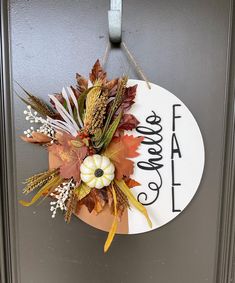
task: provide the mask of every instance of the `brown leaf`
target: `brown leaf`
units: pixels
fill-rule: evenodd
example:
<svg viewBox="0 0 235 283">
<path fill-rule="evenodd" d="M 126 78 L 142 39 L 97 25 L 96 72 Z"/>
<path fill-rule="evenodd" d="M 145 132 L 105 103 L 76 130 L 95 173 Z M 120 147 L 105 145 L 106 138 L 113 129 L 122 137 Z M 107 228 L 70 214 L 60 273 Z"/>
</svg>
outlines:
<svg viewBox="0 0 235 283">
<path fill-rule="evenodd" d="M 132 130 L 136 128 L 139 123 L 139 122 L 134 115 L 130 114 L 124 114 L 118 128 L 120 130 Z"/>
<path fill-rule="evenodd" d="M 123 110 L 124 111 L 128 111 L 134 103 L 134 100 L 136 96 L 137 85 L 133 85 L 135 86 L 127 87 L 125 90 L 122 101 L 121 106 L 121 107 Z"/>
<path fill-rule="evenodd" d="M 105 205 L 108 203 L 108 199 L 107 192 L 106 188 L 102 189 L 92 189 L 91 192 L 80 201 L 79 200 L 79 205 L 85 205 L 90 213 L 94 210 L 97 214 L 103 210 Z"/>
<path fill-rule="evenodd" d="M 125 87 L 123 95 L 122 95 L 120 104 L 116 111 L 114 116 L 117 116 L 120 111 L 127 112 L 135 102 L 134 101 L 134 100 L 136 96 L 137 85 L 136 85 L 129 87 Z M 116 91 L 117 93 L 116 89 L 111 96 L 109 93 L 110 98 L 108 106 L 108 110 L 110 111 L 112 104 L 113 98 L 114 100 L 113 96 L 116 96 Z M 136 124 L 137 123 L 138 125 L 138 120 L 132 115 L 133 116 L 132 119 L 132 123 Z M 126 120 L 127 118 L 130 119 L 131 117 L 132 116 L 126 116 Z M 129 115 L 131 115 L 130 113 Z"/>
<path fill-rule="evenodd" d="M 65 102 L 65 100 L 63 96 L 62 97 L 62 93 L 54 93 L 53 96 L 57 98 L 59 102 L 63 105 Z M 55 106 L 54 100 L 53 102 L 50 98 L 50 102 L 51 104 L 54 108 L 55 109 L 56 109 Z"/>
<path fill-rule="evenodd" d="M 55 144 L 51 145 L 48 149 L 50 151 L 59 159 L 61 163 L 60 168 L 60 175 L 65 179 L 73 177 L 77 182 L 79 185 L 81 180 L 80 175 L 80 167 L 83 160 L 87 154 L 87 147 L 83 146 L 79 148 L 77 148 L 72 145 L 72 140 L 73 142 L 75 138 L 68 134 L 64 133 L 59 136 L 58 135 L 58 140 L 59 144 Z"/>
<path fill-rule="evenodd" d="M 50 142 L 52 139 L 46 135 L 38 132 L 33 132 L 32 135 L 32 137 L 21 136 L 21 139 L 27 142 L 32 143 L 45 144 L 50 143 Z"/>
<path fill-rule="evenodd" d="M 88 80 L 82 76 L 80 74 L 76 73 L 77 86 L 76 87 L 79 94 L 83 93 L 86 89 L 87 91 L 88 85 Z"/>
<path fill-rule="evenodd" d="M 117 89 L 118 81 L 120 79 L 114 79 L 110 81 L 108 81 L 105 85 L 105 86 L 109 91 L 109 96 L 112 96 Z"/>
<path fill-rule="evenodd" d="M 103 82 L 103 83 L 106 82 L 106 73 L 103 69 L 99 61 L 100 60 L 97 60 L 93 67 L 91 72 L 90 75 L 90 81 L 94 84 L 96 80 L 99 80 Z"/>
<path fill-rule="evenodd" d="M 107 197 L 107 192 L 105 188 L 103 189 L 93 189 L 93 192 L 92 190 L 95 200 L 95 205 L 94 209 L 96 213 L 98 213 L 102 211 L 108 200 Z"/>
<path fill-rule="evenodd" d="M 73 87 L 74 86 L 70 86 L 70 87 L 72 90 L 76 98 L 78 99 L 78 97 L 79 97 L 81 93 L 78 89 Z M 72 107 L 74 107 L 74 103 L 71 98 L 70 96 L 69 100 L 70 98 L 70 103 Z"/>
<path fill-rule="evenodd" d="M 85 205 L 90 213 L 92 212 L 95 206 L 95 201 L 93 197 L 91 191 L 89 194 L 80 201 L 78 202 L 78 206 L 77 211 L 79 211 L 79 207 L 82 205 Z"/>
</svg>

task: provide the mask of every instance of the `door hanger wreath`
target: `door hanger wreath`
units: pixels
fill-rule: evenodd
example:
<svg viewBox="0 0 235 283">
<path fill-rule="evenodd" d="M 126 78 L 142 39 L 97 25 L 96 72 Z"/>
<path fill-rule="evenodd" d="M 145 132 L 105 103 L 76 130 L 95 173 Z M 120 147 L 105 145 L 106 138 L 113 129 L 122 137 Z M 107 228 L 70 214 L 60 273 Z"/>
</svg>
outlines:
<svg viewBox="0 0 235 283">
<path fill-rule="evenodd" d="M 21 138 L 26 142 L 40 145 L 49 152 L 49 170 L 34 175 L 25 180 L 24 195 L 34 194 L 30 201 L 21 200 L 20 203 L 24 206 L 30 206 L 41 199 L 50 198 L 50 210 L 54 219 L 58 210 L 64 211 L 64 220 L 69 223 L 73 214 L 79 216 L 80 211 L 85 207 L 88 212 L 94 216 L 98 215 L 105 210 L 113 218 L 104 247 L 105 252 L 109 249 L 123 214 L 132 206 L 144 216 L 150 228 L 152 223 L 146 209 L 136 198 L 132 192 L 132 188 L 140 185 L 139 180 L 132 179 L 135 159 L 138 155 L 138 148 L 144 138 L 128 134 L 128 131 L 135 129 L 139 122 L 130 110 L 135 101 L 137 85 L 127 87 L 128 78 L 124 76 L 113 80 L 109 80 L 98 59 L 92 69 L 88 79 L 76 73 L 77 85 L 61 89 L 61 93 L 49 94 L 49 103 L 23 89 L 25 96 L 20 98 L 28 106 L 24 112 L 26 120 L 31 124 L 36 124 L 25 131 Z"/>
</svg>

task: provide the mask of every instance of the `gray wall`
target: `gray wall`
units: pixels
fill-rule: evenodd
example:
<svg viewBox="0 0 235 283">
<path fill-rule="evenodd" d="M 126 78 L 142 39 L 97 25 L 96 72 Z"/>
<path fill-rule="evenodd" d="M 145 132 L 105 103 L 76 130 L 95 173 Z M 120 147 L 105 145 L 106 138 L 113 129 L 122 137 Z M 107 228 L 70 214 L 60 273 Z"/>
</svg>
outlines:
<svg viewBox="0 0 235 283">
<path fill-rule="evenodd" d="M 61 216 L 51 220 L 48 201 L 39 206 L 28 208 L 18 207 L 18 218 L 19 264 L 22 283 L 50 283 L 79 282 L 84 283 L 123 282 L 198 283 L 205 282 L 214 283 L 218 227 L 219 205 L 221 194 L 222 161 L 224 128 L 224 112 L 227 45 L 229 14 L 229 0 L 177 0 L 153 1 L 128 0 L 124 2 L 123 37 L 145 71 L 149 79 L 177 95 L 190 109 L 199 123 L 204 139 L 206 151 L 206 164 L 202 183 L 196 196 L 186 210 L 172 222 L 158 230 L 141 235 L 129 236 L 117 236 L 108 254 L 103 254 L 102 248 L 107 234 L 94 229 L 74 218 L 70 225 L 65 224 Z M 25 88 L 42 97 L 46 97 L 48 93 L 60 90 L 62 86 L 75 83 L 74 76 L 77 71 L 87 75 L 96 59 L 102 57 L 107 40 L 107 12 L 110 1 L 46 0 L 11 0 L 10 7 L 13 75 Z M 18 196 L 22 197 L 20 184 L 24 178 L 47 168 L 47 153 L 40 148 L 23 143 L 18 137 L 26 126 L 22 112 L 25 106 L 15 97 L 15 111 Z M 117 76 L 127 71 L 130 77 L 137 77 L 121 51 L 115 48 L 111 54 L 107 67 L 110 76 Z"/>
</svg>

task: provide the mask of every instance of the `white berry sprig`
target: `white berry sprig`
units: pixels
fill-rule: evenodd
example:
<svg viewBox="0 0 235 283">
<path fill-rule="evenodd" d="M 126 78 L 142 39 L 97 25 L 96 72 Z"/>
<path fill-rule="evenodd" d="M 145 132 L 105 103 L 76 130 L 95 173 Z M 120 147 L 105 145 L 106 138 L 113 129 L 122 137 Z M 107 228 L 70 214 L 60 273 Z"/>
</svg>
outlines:
<svg viewBox="0 0 235 283">
<path fill-rule="evenodd" d="M 32 108 L 30 105 L 27 105 L 27 109 L 23 112 L 25 115 L 26 116 L 25 119 L 31 123 L 40 123 L 38 122 L 44 123 L 44 121 L 44 120 L 46 120 L 41 117 L 39 117 L 37 111 L 34 111 L 33 113 Z"/>
<path fill-rule="evenodd" d="M 52 193 L 49 195 L 57 200 L 55 201 L 50 202 L 51 207 L 50 210 L 51 212 L 52 210 L 52 218 L 55 218 L 57 210 L 58 209 L 62 210 L 60 211 L 65 211 L 67 210 L 66 203 L 70 195 L 71 190 L 75 187 L 75 183 L 74 182 L 72 178 L 70 181 L 62 183 L 62 184 L 55 189 L 53 193 Z"/>
<path fill-rule="evenodd" d="M 36 131 L 43 134 L 51 138 L 52 139 L 51 143 L 53 143 L 55 139 L 55 134 L 56 132 L 49 122 L 48 118 L 46 119 L 43 118 L 39 116 L 38 115 L 37 111 L 32 111 L 32 107 L 29 105 L 28 105 L 26 110 L 24 110 L 25 118 L 25 119 L 31 123 L 39 123 L 42 125 L 36 130 L 35 131 L 34 127 L 31 127 L 23 132 L 28 137 L 32 137 L 32 133 Z"/>
</svg>

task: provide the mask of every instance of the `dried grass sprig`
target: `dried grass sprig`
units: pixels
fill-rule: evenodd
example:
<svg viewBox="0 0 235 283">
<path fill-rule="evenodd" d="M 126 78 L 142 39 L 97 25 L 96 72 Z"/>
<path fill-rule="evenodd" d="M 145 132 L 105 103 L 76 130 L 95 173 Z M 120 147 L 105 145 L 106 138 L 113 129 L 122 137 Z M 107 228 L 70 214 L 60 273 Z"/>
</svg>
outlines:
<svg viewBox="0 0 235 283">
<path fill-rule="evenodd" d="M 94 140 L 94 146 L 98 152 L 99 151 L 107 147 L 111 140 L 121 120 L 123 114 L 121 110 L 116 118 L 111 124 L 112 119 L 115 113 L 121 105 L 123 96 L 125 92 L 127 82 L 128 78 L 127 77 L 123 77 L 120 81 L 118 85 L 118 87 L 116 95 L 113 101 L 106 118 L 105 124 L 100 135 L 96 136 Z"/>
<path fill-rule="evenodd" d="M 146 209 L 141 203 L 137 201 L 135 197 L 132 193 L 130 189 L 126 184 L 124 180 L 119 180 L 115 179 L 114 181 L 115 183 L 120 189 L 125 194 L 132 205 L 144 215 L 148 223 L 150 228 L 152 228 L 152 223 L 150 218 L 149 217 L 148 213 Z"/>
<path fill-rule="evenodd" d="M 24 98 L 17 94 L 20 99 L 26 104 L 29 105 L 36 111 L 45 117 L 48 116 L 52 118 L 56 117 L 56 114 L 50 106 L 45 102 L 41 99 L 37 97 L 30 93 L 26 90 L 17 82 L 16 82 L 17 84 L 23 91 L 26 95 L 26 98 Z"/>
<path fill-rule="evenodd" d="M 67 208 L 67 209 L 65 213 L 64 218 L 66 222 L 66 223 L 70 223 L 72 215 L 76 207 L 77 201 L 76 194 L 75 196 L 74 190 L 71 190 L 69 200 L 68 198 L 67 205 L 66 204 Z"/>
<path fill-rule="evenodd" d="M 42 187 L 54 177 L 60 174 L 58 169 L 53 169 L 55 170 L 49 170 L 45 172 L 37 174 L 27 179 L 26 180 L 24 183 L 27 184 L 23 190 L 24 195 L 25 194 L 28 194 L 34 190 L 36 189 L 40 189 Z"/>
<path fill-rule="evenodd" d="M 109 112 L 106 120 L 105 125 L 103 129 L 103 135 L 104 135 L 108 128 L 110 124 L 114 114 L 116 112 L 120 105 L 122 101 L 122 98 L 124 94 L 125 88 L 128 80 L 128 76 L 127 78 L 126 76 L 122 78 L 118 85 L 117 92 L 115 97 L 113 101 Z"/>
<path fill-rule="evenodd" d="M 33 204 L 41 197 L 49 192 L 50 192 L 58 186 L 63 180 L 60 176 L 56 175 L 52 177 L 46 184 L 41 187 L 40 188 L 40 189 L 29 202 L 21 200 L 20 201 L 20 202 L 22 205 L 27 207 L 32 205 Z"/>
<path fill-rule="evenodd" d="M 49 171 L 44 171 L 46 172 L 42 172 L 34 175 L 26 179 L 23 183 L 24 184 L 26 184 L 35 180 L 44 174 L 48 172 Z"/>
<path fill-rule="evenodd" d="M 126 208 L 130 208 L 130 204 L 127 197 L 119 188 L 116 184 L 114 184 L 115 192 L 116 190 L 117 200 L 118 204 L 117 205 L 118 207 L 122 207 L 122 206 Z"/>
</svg>

